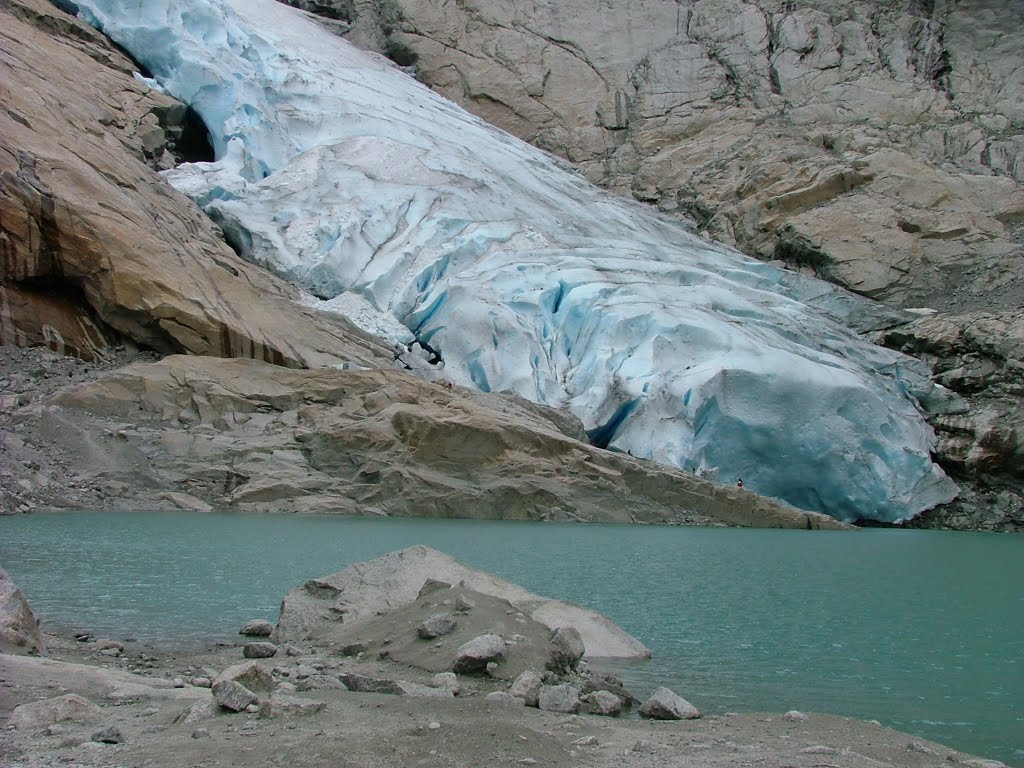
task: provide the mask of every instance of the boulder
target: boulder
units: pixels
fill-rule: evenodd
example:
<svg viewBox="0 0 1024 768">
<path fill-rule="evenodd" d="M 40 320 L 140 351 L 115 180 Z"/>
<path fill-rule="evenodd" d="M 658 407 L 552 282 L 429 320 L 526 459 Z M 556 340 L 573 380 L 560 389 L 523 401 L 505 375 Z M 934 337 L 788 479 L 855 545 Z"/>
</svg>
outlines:
<svg viewBox="0 0 1024 768">
<path fill-rule="evenodd" d="M 29 652 L 43 655 L 45 651 L 45 643 L 39 628 L 39 623 L 22 592 L 4 570 L 0 567 L 0 652 Z"/>
<path fill-rule="evenodd" d="M 454 672 L 460 674 L 478 673 L 487 669 L 488 664 L 503 661 L 505 657 L 505 642 L 501 637 L 493 634 L 486 634 L 477 637 L 460 646 L 456 652 L 456 657 L 452 667 Z"/>
<path fill-rule="evenodd" d="M 350 691 L 369 693 L 376 693 L 396 695 L 404 695 L 405 691 L 400 683 L 394 680 L 375 678 L 353 673 L 343 673 L 338 677 Z"/>
<path fill-rule="evenodd" d="M 275 689 L 275 682 L 271 674 L 264 667 L 253 661 L 232 665 L 221 672 L 213 681 L 214 688 L 219 681 L 229 681 L 238 683 L 252 691 L 263 692 L 269 692 Z"/>
<path fill-rule="evenodd" d="M 272 623 L 263 619 L 256 619 L 248 622 L 240 629 L 239 634 L 247 636 L 258 637 L 268 637 L 272 634 L 274 627 Z"/>
<path fill-rule="evenodd" d="M 577 712 L 580 704 L 580 686 L 569 683 L 557 685 L 543 685 L 538 696 L 538 707 L 542 710 L 565 713 Z"/>
<path fill-rule="evenodd" d="M 315 674 L 299 680 L 295 687 L 298 691 L 321 690 L 347 690 L 347 686 L 336 675 L 320 674 Z M 282 684 L 277 687 L 279 691 L 281 687 Z"/>
<path fill-rule="evenodd" d="M 582 638 L 578 630 L 570 626 L 564 626 L 553 629 L 549 638 L 551 646 L 550 658 L 547 664 L 548 669 L 560 673 L 567 673 L 575 669 L 584 655 L 585 649 Z"/>
<path fill-rule="evenodd" d="M 429 579 L 459 586 L 463 593 L 470 590 L 506 600 L 515 608 L 546 627 L 573 626 L 580 632 L 588 657 L 647 658 L 651 653 L 640 641 L 624 632 L 606 617 L 577 605 L 538 596 L 513 583 L 468 567 L 440 551 L 417 545 L 370 561 L 354 564 L 339 573 L 311 580 L 290 592 L 284 599 L 275 637 L 279 641 L 331 636 L 341 627 L 350 626 L 415 602 L 424 583 Z M 436 594 L 424 596 L 436 600 Z M 338 617 L 344 618 L 339 626 Z"/>
<path fill-rule="evenodd" d="M 509 692 L 512 696 L 523 699 L 527 706 L 538 707 L 538 699 L 543 683 L 541 677 L 535 672 L 531 670 L 527 670 L 517 677 L 509 689 Z"/>
<path fill-rule="evenodd" d="M 15 707 L 8 721 L 8 725 L 16 730 L 35 732 L 42 731 L 51 725 L 68 722 L 83 724 L 97 723 L 103 719 L 106 713 L 97 705 L 80 696 L 73 694 L 72 693 Z"/>
<path fill-rule="evenodd" d="M 251 705 L 258 704 L 259 698 L 250 690 L 240 683 L 233 680 L 219 678 L 211 685 L 214 699 L 218 705 L 225 709 L 235 712 L 245 711 Z"/>
<path fill-rule="evenodd" d="M 623 700 L 615 694 L 605 690 L 600 690 L 581 696 L 580 701 L 580 711 L 590 714 L 606 716 L 614 716 L 620 714 L 623 708 Z"/>
<path fill-rule="evenodd" d="M 417 633 L 420 638 L 427 639 L 431 639 L 451 633 L 456 628 L 456 620 L 449 612 L 442 612 L 430 616 L 417 627 Z"/>
<path fill-rule="evenodd" d="M 91 737 L 91 741 L 104 744 L 122 744 L 126 739 L 125 735 L 121 729 L 115 725 L 110 725 L 94 733 Z"/>
<path fill-rule="evenodd" d="M 243 657 L 253 659 L 270 658 L 276 655 L 278 651 L 278 647 L 274 644 L 269 642 L 250 642 L 243 645 Z"/>
<path fill-rule="evenodd" d="M 666 687 L 658 687 L 640 707 L 639 712 L 642 717 L 653 719 L 668 720 L 695 719 L 700 717 L 700 712 L 691 704 Z"/>
</svg>

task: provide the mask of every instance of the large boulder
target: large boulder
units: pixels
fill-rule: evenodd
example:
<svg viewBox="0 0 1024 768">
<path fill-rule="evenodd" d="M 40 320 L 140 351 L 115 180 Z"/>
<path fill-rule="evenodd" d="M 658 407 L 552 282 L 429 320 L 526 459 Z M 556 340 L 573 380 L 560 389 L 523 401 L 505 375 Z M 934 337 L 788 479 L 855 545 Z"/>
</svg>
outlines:
<svg viewBox="0 0 1024 768">
<path fill-rule="evenodd" d="M 8 725 L 17 730 L 24 730 L 33 732 L 45 730 L 48 726 L 61 723 L 70 722 L 81 724 L 92 724 L 101 721 L 106 715 L 102 708 L 75 693 L 60 696 L 17 706 L 11 714 Z"/>
<path fill-rule="evenodd" d="M 275 637 L 280 642 L 299 640 L 318 636 L 415 602 L 424 583 L 432 579 L 508 601 L 515 608 L 546 627 L 572 626 L 580 633 L 587 656 L 592 657 L 644 658 L 651 654 L 646 647 L 602 615 L 577 605 L 538 596 L 515 584 L 469 567 L 441 552 L 422 545 L 385 555 L 372 561 L 353 564 L 341 572 L 309 581 L 290 592 L 284 599 Z M 459 621 L 467 625 L 480 610 L 479 605 Z M 436 598 L 436 592 L 423 598 Z"/>
<path fill-rule="evenodd" d="M 641 705 L 639 712 L 641 716 L 649 719 L 670 720 L 695 719 L 700 717 L 700 712 L 690 703 L 666 687 L 659 687 L 653 691 L 646 701 Z"/>
<path fill-rule="evenodd" d="M 563 626 L 554 628 L 549 637 L 551 645 L 551 653 L 547 666 L 550 670 L 560 673 L 568 673 L 576 669 L 585 652 L 584 643 L 578 630 L 570 626 Z"/>
<path fill-rule="evenodd" d="M 39 628 L 39 623 L 22 592 L 4 570 L 0 567 L 0 652 L 29 652 L 40 654 L 45 653 L 45 643 Z"/>
<path fill-rule="evenodd" d="M 489 664 L 502 662 L 505 658 L 505 643 L 501 636 L 490 634 L 485 634 L 472 639 L 458 648 L 453 665 L 453 671 L 458 674 L 477 673 L 485 670 Z"/>
</svg>

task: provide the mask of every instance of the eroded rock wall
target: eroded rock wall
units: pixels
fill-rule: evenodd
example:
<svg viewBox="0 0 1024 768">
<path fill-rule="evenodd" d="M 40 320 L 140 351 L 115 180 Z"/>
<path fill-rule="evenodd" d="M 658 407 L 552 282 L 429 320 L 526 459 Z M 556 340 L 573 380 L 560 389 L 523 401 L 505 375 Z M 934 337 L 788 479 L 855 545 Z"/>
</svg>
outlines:
<svg viewBox="0 0 1024 768">
<path fill-rule="evenodd" d="M 1021 305 L 1024 256 L 1024 34 L 1024 5 L 990 0 L 948 1 L 696 0 L 591 3 L 586 0 L 438 3 L 431 0 L 390 0 L 383 22 L 378 3 L 358 0 L 344 14 L 354 25 L 350 40 L 383 52 L 398 51 L 426 83 L 491 122 L 578 164 L 590 179 L 696 221 L 710 235 L 766 260 L 777 259 L 887 303 L 958 311 Z"/>
</svg>

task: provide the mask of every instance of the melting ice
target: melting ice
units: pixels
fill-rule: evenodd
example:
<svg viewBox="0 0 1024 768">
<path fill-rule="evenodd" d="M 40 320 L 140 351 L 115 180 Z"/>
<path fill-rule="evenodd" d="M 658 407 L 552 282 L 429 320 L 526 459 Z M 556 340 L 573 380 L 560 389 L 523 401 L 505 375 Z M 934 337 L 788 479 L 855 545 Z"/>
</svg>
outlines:
<svg viewBox="0 0 1024 768">
<path fill-rule="evenodd" d="M 82 14 L 142 61 L 165 90 L 196 108 L 211 130 L 218 162 L 182 166 L 167 177 L 204 207 L 245 255 L 337 305 L 371 307 L 402 342 L 417 339 L 442 355 L 448 379 L 486 391 L 507 391 L 573 412 L 582 419 L 596 444 L 686 468 L 719 466 L 721 479 L 843 518 L 903 519 L 955 496 L 956 488 L 929 459 L 934 438 L 912 396 L 927 385 L 926 372 L 912 360 L 866 343 L 840 324 L 846 300 L 831 287 L 771 267 L 694 236 L 678 224 L 590 185 L 567 165 L 469 115 L 377 56 L 355 49 L 300 13 L 269 0 L 82 0 Z"/>
</svg>

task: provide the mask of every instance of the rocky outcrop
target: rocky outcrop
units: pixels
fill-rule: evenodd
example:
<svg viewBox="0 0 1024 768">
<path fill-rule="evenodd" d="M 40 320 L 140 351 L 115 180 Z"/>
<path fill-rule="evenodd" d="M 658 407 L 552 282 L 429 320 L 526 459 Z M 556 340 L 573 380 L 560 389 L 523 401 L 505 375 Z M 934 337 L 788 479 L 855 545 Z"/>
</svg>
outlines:
<svg viewBox="0 0 1024 768">
<path fill-rule="evenodd" d="M 45 643 L 39 628 L 38 621 L 23 594 L 4 569 L 0 567 L 0 652 L 30 652 L 40 654 L 45 653 Z"/>
<path fill-rule="evenodd" d="M 156 363 L 132 365 L 92 383 L 63 391 L 44 408 L 25 408 L 18 418 L 30 433 L 44 437 L 60 434 L 65 447 L 102 433 L 105 451 L 91 450 L 95 468 L 88 481 L 128 492 L 143 487 L 183 491 L 214 503 L 242 509 L 412 516 L 659 522 L 719 522 L 772 527 L 827 528 L 843 526 L 827 516 L 803 512 L 738 489 L 718 486 L 678 470 L 592 447 L 559 431 L 566 422 L 563 414 L 516 399 L 430 383 L 396 370 L 292 370 L 255 361 L 173 356 Z"/>
<path fill-rule="evenodd" d="M 123 339 L 163 353 L 180 352 L 227 357 L 249 357 L 289 366 L 333 365 L 348 362 L 390 366 L 393 352 L 343 320 L 299 307 L 295 290 L 236 256 L 211 221 L 190 201 L 170 188 L 153 170 L 171 166 L 201 128 L 186 134 L 187 108 L 132 76 L 137 67 L 96 31 L 41 0 L 11 0 L 0 7 L 0 159 L 0 344 L 45 345 L 60 352 L 91 358 Z"/>
<path fill-rule="evenodd" d="M 598 7 L 576 0 L 554 4 L 438 3 L 427 0 L 354 1 L 341 14 L 354 25 L 347 39 L 414 65 L 421 80 L 487 120 L 578 164 L 590 179 L 696 221 L 699 228 L 762 259 L 776 259 L 895 305 L 961 309 L 1014 305 L 1024 296 L 1020 265 L 1024 235 L 1024 114 L 1021 110 L 1024 8 L 1019 4 L 858 0 L 782 2 L 775 0 L 685 0 L 675 3 L 609 2 Z"/>
<path fill-rule="evenodd" d="M 932 422 L 940 439 L 936 451 L 944 469 L 967 489 L 957 500 L 925 514 L 913 524 L 963 529 L 1024 530 L 1024 494 L 1020 491 L 1024 474 L 1024 319 L 1019 312 L 979 312 L 959 315 L 930 315 L 884 334 L 884 343 L 926 360 L 933 366 L 936 381 L 946 389 L 942 402 L 935 407 Z"/>
<path fill-rule="evenodd" d="M 577 605 L 538 596 L 513 583 L 468 567 L 445 554 L 427 547 L 417 546 L 389 554 L 371 561 L 353 564 L 339 573 L 309 581 L 289 593 L 283 601 L 275 637 L 280 642 L 318 636 L 335 630 L 342 625 L 349 626 L 422 600 L 425 616 L 437 611 L 429 605 L 443 601 L 445 593 L 456 600 L 460 590 L 470 590 L 510 603 L 499 612 L 504 620 L 506 608 L 522 613 L 544 627 L 545 648 L 550 629 L 557 626 L 574 626 L 582 636 L 587 655 L 594 657 L 645 658 L 651 653 L 640 641 L 626 633 L 606 617 Z M 430 592 L 420 597 L 421 588 L 429 578 L 459 588 Z M 474 638 L 472 623 L 466 618 L 459 622 L 459 629 Z M 458 632 L 446 637 L 457 646 L 464 641 Z M 549 654 L 546 648 L 537 667 L 542 668 Z M 478 605 L 468 612 L 468 618 L 480 613 Z"/>
</svg>

